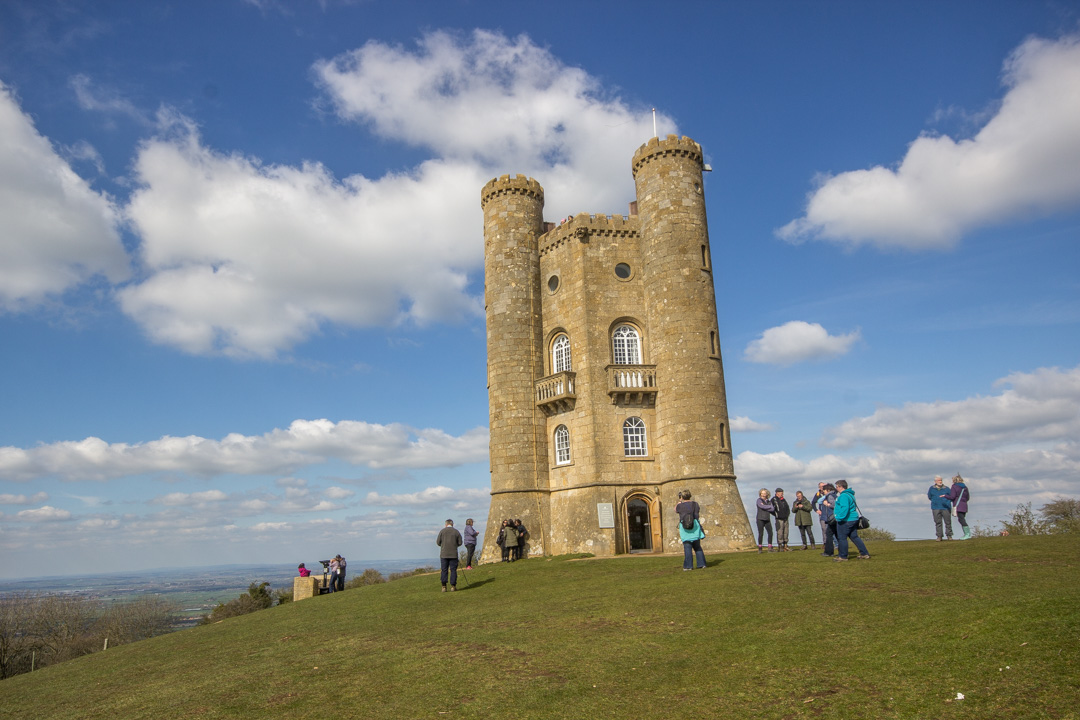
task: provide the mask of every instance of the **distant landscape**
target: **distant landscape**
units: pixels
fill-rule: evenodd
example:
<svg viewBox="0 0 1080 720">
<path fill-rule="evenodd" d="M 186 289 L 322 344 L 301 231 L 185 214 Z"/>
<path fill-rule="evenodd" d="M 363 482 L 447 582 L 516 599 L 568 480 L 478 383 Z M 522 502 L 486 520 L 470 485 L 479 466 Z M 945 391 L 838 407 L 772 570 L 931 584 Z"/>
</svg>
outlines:
<svg viewBox="0 0 1080 720">
<path fill-rule="evenodd" d="M 194 625 L 219 603 L 226 602 L 245 592 L 251 583 L 269 582 L 272 588 L 290 587 L 296 572 L 296 564 L 272 565 L 219 565 L 203 567 L 165 568 L 131 572 L 65 576 L 53 576 L 0 580 L 0 595 L 11 593 L 36 593 L 80 596 L 105 603 L 125 602 L 146 595 L 159 596 L 175 604 L 177 609 L 176 628 Z M 429 559 L 349 561 L 347 578 L 373 567 L 385 575 L 433 564 Z M 321 565 L 309 563 L 313 573 L 321 572 Z"/>
</svg>

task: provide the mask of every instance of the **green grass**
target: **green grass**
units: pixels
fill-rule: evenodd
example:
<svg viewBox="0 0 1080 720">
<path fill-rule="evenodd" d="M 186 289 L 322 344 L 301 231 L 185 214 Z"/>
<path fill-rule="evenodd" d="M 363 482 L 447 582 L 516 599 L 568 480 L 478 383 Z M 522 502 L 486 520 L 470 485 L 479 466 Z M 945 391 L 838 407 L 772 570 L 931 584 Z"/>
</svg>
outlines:
<svg viewBox="0 0 1080 720">
<path fill-rule="evenodd" d="M 635 557 L 606 560 L 537 559 L 470 570 L 458 593 L 439 593 L 437 577 L 422 576 L 316 598 L 118 648 L 0 682 L 0 717 L 73 718 L 363 717 L 368 718 L 622 718 L 1074 718 L 1080 716 L 1080 573 L 1076 559 L 1080 543 L 1074 536 L 870 544 L 874 560 L 833 563 L 811 552 L 715 555 L 704 572 L 683 573 L 680 558 Z"/>
</svg>

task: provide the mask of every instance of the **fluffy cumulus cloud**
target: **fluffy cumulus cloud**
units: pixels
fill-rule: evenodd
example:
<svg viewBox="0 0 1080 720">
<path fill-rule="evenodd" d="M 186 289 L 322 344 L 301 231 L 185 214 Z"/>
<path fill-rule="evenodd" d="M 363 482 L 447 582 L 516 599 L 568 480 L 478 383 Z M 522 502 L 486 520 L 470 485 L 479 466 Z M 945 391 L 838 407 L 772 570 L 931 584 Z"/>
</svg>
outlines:
<svg viewBox="0 0 1080 720">
<path fill-rule="evenodd" d="M 48 494 L 44 492 L 39 492 L 29 496 L 24 494 L 14 494 L 6 493 L 0 494 L 0 505 L 25 505 L 42 503 L 48 500 Z"/>
<path fill-rule="evenodd" d="M 467 37 L 443 32 L 427 33 L 413 50 L 372 41 L 358 49 L 316 64 L 316 74 L 341 118 L 365 122 L 379 135 L 426 148 L 445 159 L 479 165 L 488 172 L 533 174 L 544 185 L 547 205 L 554 216 L 583 211 L 625 212 L 625 203 L 634 196 L 628 163 L 635 149 L 652 135 L 652 120 L 647 107 L 632 107 L 605 92 L 598 81 L 583 70 L 567 66 L 525 36 L 510 38 L 495 32 L 477 30 Z M 657 118 L 663 132 L 674 132 L 674 124 L 668 117 Z"/>
<path fill-rule="evenodd" d="M 583 71 L 567 67 L 523 36 L 516 39 L 479 31 L 466 38 L 438 32 L 425 36 L 414 51 L 371 42 L 352 52 L 315 64 L 314 75 L 341 119 L 366 123 L 379 136 L 425 149 L 431 156 L 410 170 L 372 178 L 357 174 L 339 180 L 317 161 L 297 166 L 266 165 L 254 158 L 206 147 L 191 120 L 166 111 L 160 114 L 158 134 L 141 145 L 134 166 L 136 187 L 125 212 L 139 238 L 145 278 L 118 291 L 121 307 L 153 340 L 193 353 L 269 358 L 289 349 L 329 326 L 362 327 L 459 321 L 482 313 L 482 299 L 468 293 L 470 279 L 482 269 L 482 223 L 478 191 L 492 176 L 508 172 L 531 173 L 543 181 L 554 213 L 577 211 L 623 212 L 633 190 L 627 162 L 635 148 L 651 135 L 651 116 L 604 95 L 597 82 Z"/>
<path fill-rule="evenodd" d="M 24 113 L 9 88 L 0 82 L 0 229 L 0 311 L 24 310 L 57 296 L 99 274 L 116 283 L 128 277 L 129 264 L 118 233 L 119 215 L 111 199 L 91 188 L 56 151 L 48 140 L 37 131 L 31 118 Z"/>
<path fill-rule="evenodd" d="M 1080 371 L 1080 366 L 1070 369 L 1048 368 L 1006 376 L 997 382 L 998 394 L 929 403 L 910 403 L 900 407 L 882 407 L 869 416 L 852 419 L 826 431 L 824 444 L 844 453 L 830 453 L 802 460 L 781 451 L 770 453 L 741 452 L 735 464 L 748 504 L 759 486 L 784 485 L 809 492 L 819 483 L 846 478 L 854 483 L 865 506 L 888 512 L 894 520 L 924 510 L 926 489 L 934 475 L 950 476 L 958 471 L 970 484 L 981 518 L 1002 518 L 1018 504 L 1032 502 L 1036 508 L 1058 496 L 1074 497 L 1080 488 Z"/>
<path fill-rule="evenodd" d="M 830 335 L 820 324 L 801 321 L 791 321 L 780 326 L 768 329 L 758 338 L 749 343 L 744 353 L 744 358 L 751 362 L 786 366 L 809 360 L 831 358 L 846 354 L 861 336 L 859 329 L 843 335 Z"/>
<path fill-rule="evenodd" d="M 356 421 L 296 420 L 286 429 L 276 429 L 259 436 L 229 435 L 219 441 L 195 436 L 165 438 L 138 444 L 108 443 L 98 438 L 60 442 L 28 448 L 0 447 L 0 479 L 24 481 L 53 476 L 64 480 L 107 479 L 155 473 L 175 473 L 198 476 L 278 474 L 335 459 L 367 468 L 419 468 L 452 467 L 485 460 L 488 452 L 488 432 L 480 427 L 456 437 L 437 429 L 415 429 L 399 424 L 380 425 Z M 343 490 L 336 487 L 324 500 L 343 500 Z M 192 498 L 176 493 L 176 502 L 160 501 L 166 504 L 183 504 Z M 211 495 L 195 494 L 202 503 L 214 499 Z M 292 486 L 303 490 L 302 480 Z"/>
<path fill-rule="evenodd" d="M 818 238 L 852 246 L 870 244 L 884 248 L 928 249 L 949 247 L 970 229 L 1024 215 L 1045 213 L 1080 204 L 1080 92 L 1080 36 L 1073 35 L 1054 41 L 1032 37 L 1015 50 L 1004 65 L 1003 81 L 1007 90 L 998 110 L 972 139 L 956 140 L 946 136 L 923 135 L 914 141 L 896 169 L 878 166 L 825 178 L 810 195 L 805 215 L 780 229 L 777 234 L 788 240 Z"/>
</svg>

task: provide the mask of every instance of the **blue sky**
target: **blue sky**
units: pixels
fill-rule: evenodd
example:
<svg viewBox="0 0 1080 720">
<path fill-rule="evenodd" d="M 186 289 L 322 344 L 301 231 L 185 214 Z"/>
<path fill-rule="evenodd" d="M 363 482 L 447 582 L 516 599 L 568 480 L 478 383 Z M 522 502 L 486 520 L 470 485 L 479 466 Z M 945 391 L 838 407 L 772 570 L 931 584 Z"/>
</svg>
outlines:
<svg viewBox="0 0 1080 720">
<path fill-rule="evenodd" d="M 634 194 L 629 159 L 657 126 L 700 141 L 712 167 L 706 189 L 736 470 L 747 505 L 759 487 L 813 490 L 821 480 L 850 479 L 873 522 L 909 539 L 933 535 L 925 492 L 934 474 L 962 473 L 972 486 L 971 521 L 992 527 L 1020 502 L 1042 503 L 1080 491 L 1080 9 L 1068 2 L 863 3 L 859 2 L 546 3 L 540 11 L 511 3 L 240 0 L 90 3 L 10 0 L 0 5 L 0 538 L 3 576 L 242 562 L 310 562 L 334 552 L 360 560 L 428 556 L 443 518 L 486 518 L 489 489 L 480 187 L 500 173 L 527 173 L 545 185 L 548 220 L 579 212 L 624 213 Z"/>
</svg>

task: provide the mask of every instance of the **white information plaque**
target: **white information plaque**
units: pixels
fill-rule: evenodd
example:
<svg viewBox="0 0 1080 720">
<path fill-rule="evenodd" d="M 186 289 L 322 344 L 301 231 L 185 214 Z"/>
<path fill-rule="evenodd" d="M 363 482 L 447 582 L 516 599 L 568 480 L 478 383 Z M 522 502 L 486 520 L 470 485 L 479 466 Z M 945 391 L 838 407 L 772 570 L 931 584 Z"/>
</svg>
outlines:
<svg viewBox="0 0 1080 720">
<path fill-rule="evenodd" d="M 598 503 L 597 505 L 599 528 L 614 528 L 615 526 L 613 508 L 612 503 Z"/>
</svg>

